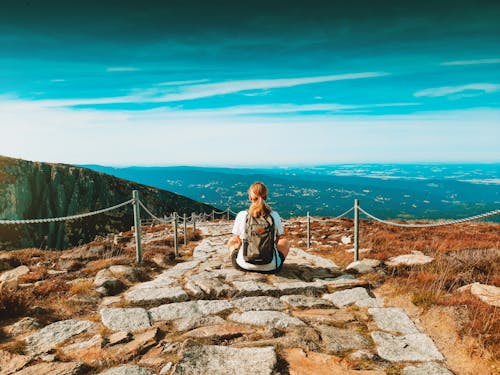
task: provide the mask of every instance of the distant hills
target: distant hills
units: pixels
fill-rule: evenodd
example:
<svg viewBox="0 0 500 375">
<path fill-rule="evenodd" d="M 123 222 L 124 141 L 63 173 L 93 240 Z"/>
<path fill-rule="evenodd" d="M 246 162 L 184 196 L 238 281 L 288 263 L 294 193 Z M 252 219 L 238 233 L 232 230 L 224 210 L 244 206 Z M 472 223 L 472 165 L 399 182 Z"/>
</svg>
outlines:
<svg viewBox="0 0 500 375">
<path fill-rule="evenodd" d="M 60 217 L 89 212 L 116 205 L 132 198 L 132 190 L 139 190 L 141 201 L 157 215 L 168 214 L 176 210 L 179 214 L 197 212 L 211 212 L 213 207 L 171 192 L 128 181 L 85 168 L 68 165 L 33 162 L 0 156 L 0 219 L 10 220 Z M 24 225 L 0 225 L 0 249 L 10 249 L 30 247 L 60 249 L 91 241 L 98 235 L 104 235 L 113 232 L 129 230 L 133 223 L 133 214 L 131 204 L 122 208 L 106 213 L 80 219 L 62 222 Z"/>
<path fill-rule="evenodd" d="M 253 181 L 260 180 L 266 183 L 270 190 L 270 203 L 284 217 L 304 215 L 309 211 L 316 216 L 335 216 L 352 207 L 354 199 L 359 199 L 362 207 L 371 213 L 382 218 L 401 219 L 424 219 L 461 218 L 500 208 L 500 164 L 366 164 L 362 165 L 338 165 L 298 168 L 244 168 L 158 167 L 135 167 L 119 168 L 91 165 L 86 167 L 130 180 L 169 190 L 221 208 L 230 207 L 236 211 L 248 206 L 246 190 Z M 498 216 L 491 219 L 498 221 Z"/>
</svg>

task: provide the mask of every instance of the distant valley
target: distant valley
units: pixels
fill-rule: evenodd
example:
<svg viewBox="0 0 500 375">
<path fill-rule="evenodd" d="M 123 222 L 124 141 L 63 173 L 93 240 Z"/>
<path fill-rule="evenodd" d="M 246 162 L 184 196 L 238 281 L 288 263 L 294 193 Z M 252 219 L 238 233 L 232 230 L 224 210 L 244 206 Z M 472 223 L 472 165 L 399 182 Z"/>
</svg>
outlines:
<svg viewBox="0 0 500 375">
<path fill-rule="evenodd" d="M 91 165 L 85 167 L 140 183 L 171 191 L 223 209 L 227 207 L 237 211 L 248 206 L 246 191 L 249 185 L 256 180 L 264 181 L 270 189 L 269 203 L 284 217 L 301 216 L 308 211 L 317 216 L 335 216 L 352 207 L 354 199 L 359 199 L 362 208 L 381 218 L 404 219 L 424 219 L 461 218 L 500 208 L 500 164 L 445 164 L 358 164 L 295 168 L 244 168 L 164 167 L 135 167 L 119 168 Z M 498 221 L 498 216 L 491 219 Z"/>
</svg>

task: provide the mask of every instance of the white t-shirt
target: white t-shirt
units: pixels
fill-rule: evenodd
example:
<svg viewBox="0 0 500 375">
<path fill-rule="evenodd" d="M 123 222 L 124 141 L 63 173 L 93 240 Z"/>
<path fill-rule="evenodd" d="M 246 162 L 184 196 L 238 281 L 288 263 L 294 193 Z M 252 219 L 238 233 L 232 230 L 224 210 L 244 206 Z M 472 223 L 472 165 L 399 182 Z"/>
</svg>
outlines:
<svg viewBox="0 0 500 375">
<path fill-rule="evenodd" d="M 270 263 L 262 265 L 256 265 L 245 261 L 243 255 L 242 247 L 240 247 L 237 258 L 236 259 L 236 263 L 242 268 L 247 270 L 270 271 L 277 269 L 281 264 L 281 259 L 278 254 L 276 247 L 274 253 L 272 261 Z M 237 215 L 233 226 L 232 233 L 239 236 L 242 239 L 245 233 L 246 220 L 248 213 L 245 209 L 245 211 L 240 211 Z M 276 211 L 272 211 L 271 215 L 274 221 L 275 227 L 274 239 L 276 240 L 276 235 L 281 235 L 284 233 L 282 224 L 281 219 L 279 215 Z"/>
</svg>

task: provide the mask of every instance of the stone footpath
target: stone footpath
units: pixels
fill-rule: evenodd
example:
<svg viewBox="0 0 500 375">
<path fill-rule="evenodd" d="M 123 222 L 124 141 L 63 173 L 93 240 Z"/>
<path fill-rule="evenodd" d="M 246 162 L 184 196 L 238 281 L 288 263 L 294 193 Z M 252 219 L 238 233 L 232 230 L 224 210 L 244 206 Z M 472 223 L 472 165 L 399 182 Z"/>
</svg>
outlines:
<svg viewBox="0 0 500 375">
<path fill-rule="evenodd" d="M 151 281 L 136 284 L 119 296 L 104 298 L 97 321 L 66 320 L 47 326 L 26 338 L 29 353 L 43 357 L 55 347 L 67 358 L 66 362 L 44 362 L 22 369 L 18 374 L 81 374 L 89 371 L 77 358 L 93 359 L 102 366 L 103 361 L 121 364 L 100 373 L 108 375 L 161 374 L 253 374 L 291 374 L 295 375 L 326 374 L 452 374 L 446 367 L 443 357 L 428 335 L 422 332 L 401 308 L 385 306 L 383 300 L 372 297 L 368 283 L 344 273 L 333 262 L 293 248 L 281 272 L 275 276 L 241 272 L 232 268 L 225 245 L 229 237 L 230 225 L 221 223 L 201 227 L 207 237 L 195 248 L 193 256 L 167 270 Z M 49 368 L 58 364 L 66 367 Z"/>
</svg>

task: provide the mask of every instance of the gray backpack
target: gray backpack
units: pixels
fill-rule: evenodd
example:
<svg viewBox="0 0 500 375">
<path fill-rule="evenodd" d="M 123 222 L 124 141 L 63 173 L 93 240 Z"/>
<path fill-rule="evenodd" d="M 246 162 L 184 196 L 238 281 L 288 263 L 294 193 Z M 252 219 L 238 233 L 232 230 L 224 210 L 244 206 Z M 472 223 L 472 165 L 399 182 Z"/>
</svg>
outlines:
<svg viewBox="0 0 500 375">
<path fill-rule="evenodd" d="M 245 261 L 256 265 L 265 264 L 269 264 L 273 259 L 275 246 L 274 241 L 275 224 L 273 219 L 270 214 L 256 218 L 253 217 L 247 213 L 245 228 L 245 238 L 243 238 L 243 256 Z"/>
</svg>

